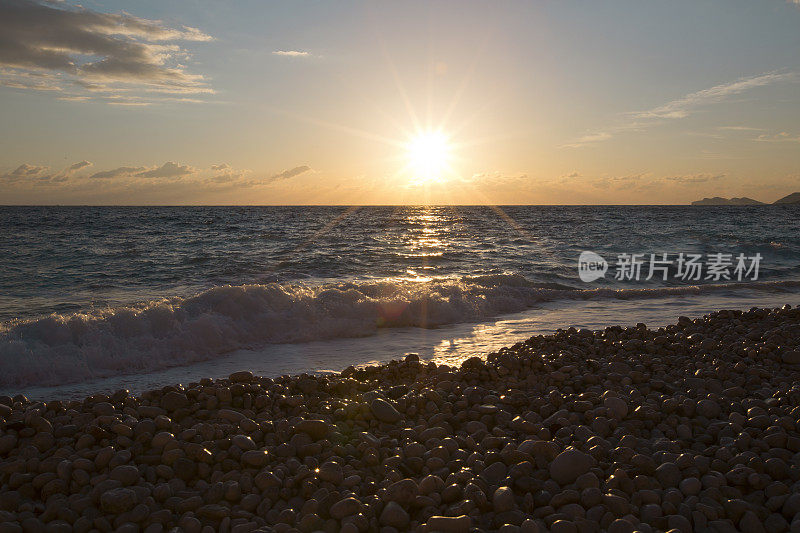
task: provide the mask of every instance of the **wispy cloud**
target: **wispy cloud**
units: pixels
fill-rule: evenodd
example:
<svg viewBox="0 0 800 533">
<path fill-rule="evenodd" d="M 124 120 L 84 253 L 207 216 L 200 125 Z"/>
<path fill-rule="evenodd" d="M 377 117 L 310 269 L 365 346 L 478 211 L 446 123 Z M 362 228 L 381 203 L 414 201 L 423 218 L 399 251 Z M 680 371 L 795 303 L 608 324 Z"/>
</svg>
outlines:
<svg viewBox="0 0 800 533">
<path fill-rule="evenodd" d="M 69 92 L 68 97 L 99 98 L 132 93 L 151 93 L 151 100 L 158 94 L 200 94 L 213 92 L 202 75 L 190 73 L 185 64 L 189 54 L 177 42 L 212 40 L 210 36 L 195 28 L 167 26 L 160 21 L 140 18 L 125 13 L 117 14 L 103 13 L 79 6 L 33 0 L 5 0 L 0 2 L 0 85 L 20 89 Z"/>
<path fill-rule="evenodd" d="M 754 140 L 762 142 L 781 142 L 800 143 L 800 135 L 794 134 L 789 133 L 784 131 L 773 135 L 761 134 Z"/>
<path fill-rule="evenodd" d="M 9 183 L 23 183 L 39 185 L 49 183 L 60 183 L 66 181 L 77 172 L 92 165 L 91 162 L 85 160 L 73 164 L 56 173 L 50 173 L 50 167 L 25 163 L 21 164 L 13 170 L 0 175 L 0 180 Z"/>
<path fill-rule="evenodd" d="M 485 188 L 488 187 L 502 187 L 522 182 L 528 179 L 528 175 L 523 173 L 507 172 L 497 170 L 493 171 L 477 173 L 467 177 L 452 178 L 462 183 Z M 409 187 L 414 188 L 416 185 L 410 183 Z M 449 182 L 441 182 L 444 185 Z"/>
<path fill-rule="evenodd" d="M 594 179 L 590 183 L 593 187 L 601 189 L 626 190 L 636 188 L 645 176 L 645 174 L 633 174 L 635 175 L 617 176 L 608 176 Z"/>
<path fill-rule="evenodd" d="M 168 161 L 162 165 L 153 167 L 137 166 L 121 166 L 113 169 L 97 172 L 91 175 L 89 179 L 107 179 L 128 177 L 147 178 L 173 178 L 186 176 L 198 173 L 198 169 L 188 165 L 179 164 L 172 161 Z"/>
<path fill-rule="evenodd" d="M 0 86 L 19 89 L 38 91 L 62 91 L 63 88 L 51 81 L 43 80 L 30 79 L 7 70 L 0 70 Z"/>
<path fill-rule="evenodd" d="M 761 128 L 745 126 L 721 126 L 716 129 L 723 131 L 763 131 L 763 129 Z"/>
<path fill-rule="evenodd" d="M 227 163 L 222 163 L 220 164 L 211 165 L 211 170 L 214 171 L 214 175 L 210 177 L 208 181 L 219 184 L 241 185 L 245 185 L 244 179 L 251 172 L 246 169 L 236 169 Z M 251 185 L 247 182 L 247 186 Z"/>
<path fill-rule="evenodd" d="M 311 168 L 307 165 L 302 165 L 284 171 L 273 175 L 263 180 L 265 183 L 269 183 L 277 181 L 286 180 L 298 176 L 311 170 Z"/>
<path fill-rule="evenodd" d="M 697 108 L 701 106 L 720 102 L 731 96 L 739 94 L 754 88 L 768 85 L 793 78 L 795 73 L 768 73 L 759 76 L 744 78 L 728 83 L 719 85 L 703 90 L 692 93 L 661 106 L 642 112 L 634 113 L 633 116 L 639 119 L 665 119 L 684 118 L 688 116 Z"/>
<path fill-rule="evenodd" d="M 580 147 L 610 139 L 616 135 L 631 131 L 641 130 L 666 121 L 686 118 L 702 107 L 719 103 L 731 97 L 753 89 L 785 81 L 798 79 L 795 72 L 784 73 L 770 72 L 757 76 L 742 78 L 734 81 L 691 93 L 662 105 L 643 111 L 624 113 L 624 119 L 609 127 L 588 133 L 562 146 L 574 148 Z"/>
<path fill-rule="evenodd" d="M 69 172 L 74 172 L 90 166 L 92 166 L 92 162 L 91 162 L 87 160 L 83 160 L 83 161 L 78 162 L 71 165 L 66 169 Z"/>
<path fill-rule="evenodd" d="M 303 57 L 308 57 L 310 56 L 309 52 L 305 51 L 291 50 L 277 50 L 272 52 L 273 55 L 279 56 L 300 58 Z"/>
<path fill-rule="evenodd" d="M 7 176 L 24 177 L 37 175 L 47 170 L 49 167 L 45 166 L 41 166 L 33 165 L 27 163 L 23 163 L 11 172 L 7 174 Z"/>
<path fill-rule="evenodd" d="M 686 184 L 692 184 L 703 183 L 720 180 L 725 177 L 725 174 L 714 174 L 698 173 L 700 174 L 695 174 L 675 176 L 666 177 L 665 180 Z"/>
<path fill-rule="evenodd" d="M 146 167 L 121 166 L 113 169 L 97 172 L 90 176 L 91 179 L 106 179 L 130 176 L 142 171 L 146 170 Z"/>
<path fill-rule="evenodd" d="M 77 162 L 65 168 L 56 175 L 57 177 L 61 178 L 65 178 L 70 177 L 74 175 L 78 172 L 93 165 L 93 163 L 87 160 L 82 160 L 84 161 Z"/>
<path fill-rule="evenodd" d="M 92 166 L 91 162 L 84 160 L 73 164 L 54 174 L 50 173 L 50 167 L 24 163 L 0 175 L 1 183 L 23 187 L 27 184 L 40 184 L 46 182 L 53 184 L 65 182 L 64 187 L 89 187 L 91 183 L 103 187 L 134 187 L 144 189 L 172 184 L 176 186 L 182 184 L 198 190 L 216 190 L 257 188 L 270 186 L 274 183 L 289 180 L 313 170 L 309 165 L 296 166 L 277 173 L 264 176 L 254 175 L 250 169 L 235 168 L 226 162 L 215 164 L 202 168 L 169 160 L 161 165 L 145 166 L 121 166 L 92 173 L 80 172 Z"/>
<path fill-rule="evenodd" d="M 612 138 L 613 134 L 611 131 L 600 131 L 598 132 L 588 133 L 576 139 L 572 142 L 563 145 L 563 147 L 570 148 L 575 148 L 598 142 L 604 141 Z M 616 131 L 622 131 L 617 129 Z"/>
<path fill-rule="evenodd" d="M 167 178 L 180 177 L 197 173 L 197 169 L 188 165 L 183 165 L 170 161 L 165 163 L 161 166 L 153 169 L 135 174 L 137 177 L 148 178 Z"/>
</svg>

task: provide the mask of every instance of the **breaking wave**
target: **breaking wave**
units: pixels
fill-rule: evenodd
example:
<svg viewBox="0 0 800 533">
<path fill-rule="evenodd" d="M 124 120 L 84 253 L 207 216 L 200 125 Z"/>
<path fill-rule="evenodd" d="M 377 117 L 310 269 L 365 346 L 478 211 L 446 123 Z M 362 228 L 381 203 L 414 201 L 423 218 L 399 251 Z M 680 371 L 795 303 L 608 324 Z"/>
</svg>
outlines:
<svg viewBox="0 0 800 533">
<path fill-rule="evenodd" d="M 0 329 L 0 387 L 62 384 L 126 373 L 144 372 L 211 359 L 238 349 L 255 347 L 273 343 L 293 343 L 372 335 L 381 327 L 433 327 L 462 322 L 479 321 L 491 316 L 522 311 L 541 302 L 575 299 L 641 299 L 744 289 L 781 292 L 800 287 L 800 281 L 753 282 L 659 288 L 611 289 L 578 289 L 560 285 L 535 283 L 515 273 L 432 280 L 425 282 L 395 280 L 344 282 L 323 285 L 279 284 L 220 286 L 187 298 L 167 298 L 139 305 L 86 313 L 56 314 L 29 321 L 8 323 Z"/>
</svg>

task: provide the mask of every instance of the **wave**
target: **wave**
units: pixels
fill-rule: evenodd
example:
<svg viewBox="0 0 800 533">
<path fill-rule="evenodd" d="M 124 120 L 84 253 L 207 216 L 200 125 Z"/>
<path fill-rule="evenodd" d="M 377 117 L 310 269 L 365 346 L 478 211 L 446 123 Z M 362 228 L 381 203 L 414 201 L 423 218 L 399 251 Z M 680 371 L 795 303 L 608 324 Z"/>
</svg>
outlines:
<svg viewBox="0 0 800 533">
<path fill-rule="evenodd" d="M 373 335 L 382 327 L 433 327 L 462 322 L 478 321 L 492 316 L 522 311 L 542 302 L 575 299 L 640 299 L 744 289 L 781 292 L 800 287 L 800 281 L 750 282 L 659 288 L 611 288 L 579 289 L 562 285 L 535 283 L 518 274 L 492 274 L 421 282 L 401 280 L 339 282 L 320 285 L 271 283 L 262 285 L 219 286 L 188 298 L 166 298 L 139 305 L 86 313 L 56 314 L 34 320 L 6 324 L 0 331 L 0 388 L 62 384 L 126 373 L 144 372 L 211 359 L 238 349 L 255 347 L 273 343 L 294 343 Z"/>
</svg>

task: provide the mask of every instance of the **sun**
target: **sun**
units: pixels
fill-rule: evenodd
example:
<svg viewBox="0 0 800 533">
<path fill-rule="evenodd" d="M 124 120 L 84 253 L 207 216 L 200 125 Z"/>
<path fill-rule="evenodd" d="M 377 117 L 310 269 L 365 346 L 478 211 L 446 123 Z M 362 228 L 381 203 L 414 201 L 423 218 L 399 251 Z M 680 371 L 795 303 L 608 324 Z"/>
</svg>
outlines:
<svg viewBox="0 0 800 533">
<path fill-rule="evenodd" d="M 411 138 L 407 144 L 408 166 L 414 180 L 421 183 L 440 181 L 450 166 L 451 148 L 449 140 L 445 134 L 439 131 L 429 131 L 420 133 Z"/>
</svg>

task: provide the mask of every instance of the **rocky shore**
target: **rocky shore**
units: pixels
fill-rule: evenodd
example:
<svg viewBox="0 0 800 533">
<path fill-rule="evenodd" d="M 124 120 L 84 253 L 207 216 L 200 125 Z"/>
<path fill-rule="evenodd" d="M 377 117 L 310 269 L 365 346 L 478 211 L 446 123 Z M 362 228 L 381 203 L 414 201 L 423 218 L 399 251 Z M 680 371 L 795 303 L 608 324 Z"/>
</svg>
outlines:
<svg viewBox="0 0 800 533">
<path fill-rule="evenodd" d="M 224 379 L 168 387 L 135 397 L 125 391 L 69 402 L 0 397 L 0 531 L 247 532 L 485 531 L 562 533 L 655 531 L 800 532 L 800 310 L 788 307 L 721 312 L 658 329 L 613 327 L 598 331 L 568 330 L 533 338 L 480 359 L 472 357 L 456 368 L 421 362 L 415 355 L 380 366 L 347 369 L 338 375 L 261 378 L 244 370 Z"/>
</svg>

